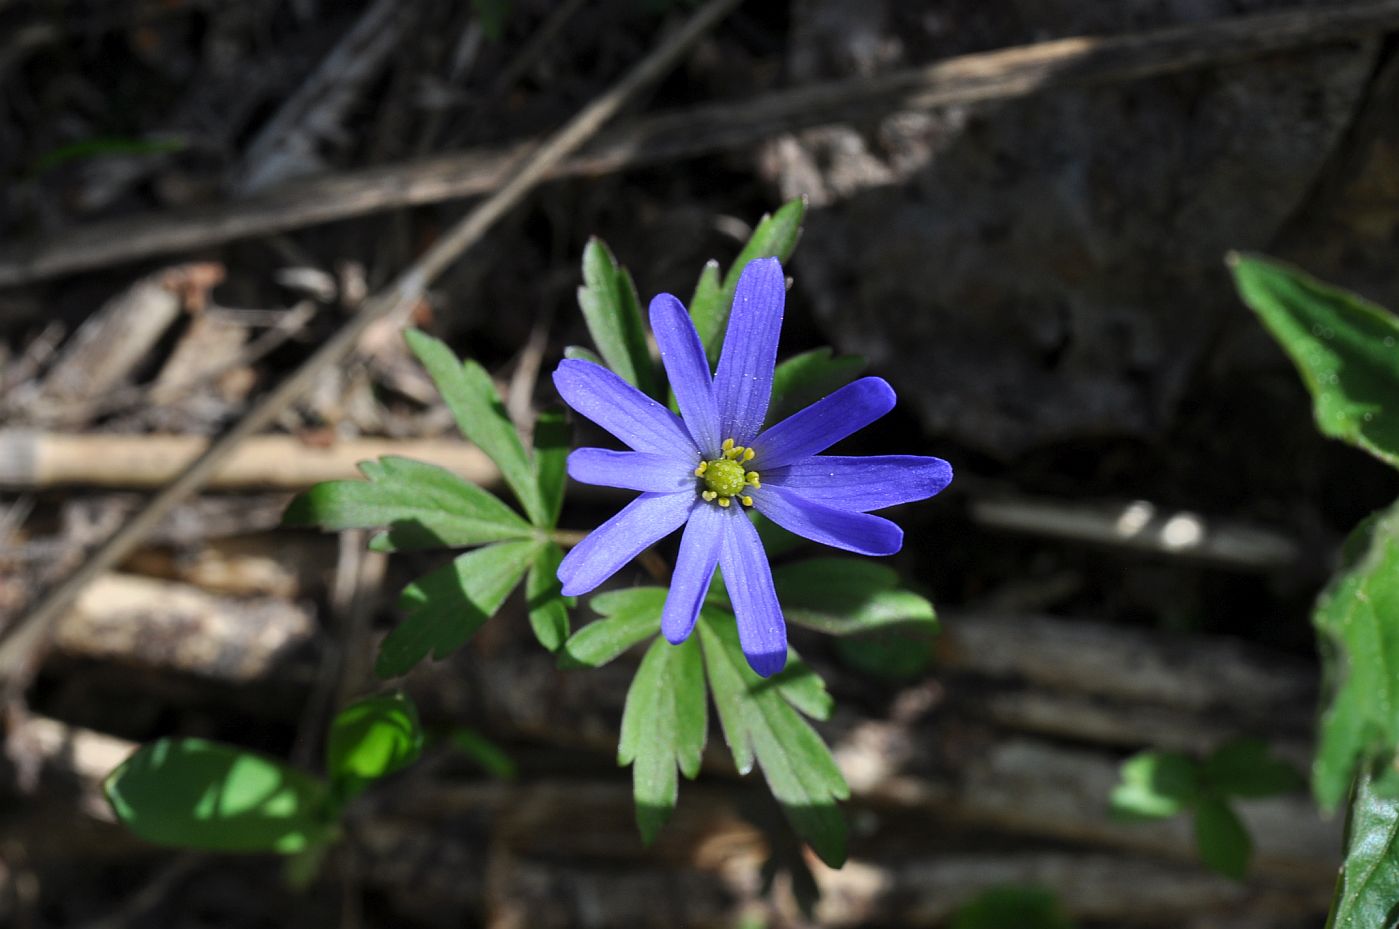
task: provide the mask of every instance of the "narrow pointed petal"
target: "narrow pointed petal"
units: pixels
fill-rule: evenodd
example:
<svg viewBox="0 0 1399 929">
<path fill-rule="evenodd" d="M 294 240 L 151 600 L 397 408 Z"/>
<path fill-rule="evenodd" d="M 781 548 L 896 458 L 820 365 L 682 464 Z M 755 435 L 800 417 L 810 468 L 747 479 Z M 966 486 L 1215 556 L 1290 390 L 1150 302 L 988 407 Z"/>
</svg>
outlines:
<svg viewBox="0 0 1399 929">
<path fill-rule="evenodd" d="M 816 542 L 860 554 L 877 556 L 893 554 L 901 548 L 903 532 L 895 523 L 881 517 L 825 505 L 811 500 L 792 490 L 764 483 L 763 487 L 752 494 L 755 508 L 774 522 L 793 533 Z"/>
<path fill-rule="evenodd" d="M 567 553 L 557 571 L 564 595 L 571 596 L 586 594 L 605 581 L 645 549 L 681 526 L 700 498 L 689 491 L 675 494 L 642 494 L 587 536 Z"/>
<path fill-rule="evenodd" d="M 767 429 L 749 444 L 757 453 L 754 466 L 762 471 L 794 463 L 820 452 L 878 419 L 891 410 L 896 402 L 895 393 L 885 380 L 877 377 L 863 377 L 849 384 Z"/>
<path fill-rule="evenodd" d="M 779 486 L 796 492 L 809 499 L 841 509 L 864 512 L 928 498 L 942 491 L 952 481 L 952 469 L 948 462 L 935 457 L 897 455 L 893 456 L 814 456 L 782 467 L 762 469 L 761 478 L 764 485 Z"/>
<path fill-rule="evenodd" d="M 718 406 L 720 430 L 725 438 L 734 438 L 739 445 L 747 445 L 762 427 L 770 399 L 785 298 L 785 276 L 776 257 L 753 260 L 744 269 L 738 282 L 714 383 L 714 395 Z"/>
<path fill-rule="evenodd" d="M 570 453 L 567 460 L 567 469 L 570 477 L 581 483 L 653 493 L 673 493 L 694 490 L 698 482 L 689 461 L 672 456 L 641 452 L 621 451 L 584 447 Z"/>
<path fill-rule="evenodd" d="M 689 636 L 698 616 L 717 564 L 726 524 L 736 519 L 746 519 L 741 513 L 702 503 L 693 510 L 685 527 L 661 620 L 661 632 L 670 643 L 679 644 Z"/>
<path fill-rule="evenodd" d="M 744 515 L 738 513 L 738 518 L 726 520 L 719 560 L 728 593 L 734 610 L 741 647 L 752 669 L 763 678 L 781 671 L 785 664 L 787 651 L 785 623 L 774 587 L 769 563 L 756 529 Z"/>
<path fill-rule="evenodd" d="M 703 345 L 687 311 L 676 297 L 664 293 L 655 297 L 650 304 L 650 322 L 660 350 L 661 358 L 687 429 L 703 454 L 711 457 L 718 454 L 722 438 L 719 433 L 719 416 L 713 393 L 712 378 Z"/>
<path fill-rule="evenodd" d="M 561 362 L 553 375 L 554 383 L 564 401 L 574 410 L 592 421 L 636 451 L 698 459 L 699 450 L 678 416 L 607 369 L 587 361 L 569 359 Z"/>
</svg>

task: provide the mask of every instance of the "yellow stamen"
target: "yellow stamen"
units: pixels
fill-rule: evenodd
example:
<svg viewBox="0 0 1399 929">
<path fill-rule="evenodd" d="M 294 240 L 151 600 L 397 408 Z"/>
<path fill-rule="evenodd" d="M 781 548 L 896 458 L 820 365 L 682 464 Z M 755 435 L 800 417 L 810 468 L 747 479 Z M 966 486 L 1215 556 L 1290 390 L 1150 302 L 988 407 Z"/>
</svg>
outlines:
<svg viewBox="0 0 1399 929">
<path fill-rule="evenodd" d="M 694 471 L 694 475 L 701 478 L 705 473 L 708 467 L 708 461 L 701 461 L 699 465 Z"/>
<path fill-rule="evenodd" d="M 748 495 L 744 495 L 740 497 L 740 499 L 743 505 L 749 507 L 753 507 L 753 498 Z"/>
<path fill-rule="evenodd" d="M 746 448 L 743 450 L 742 461 L 746 462 L 753 459 L 757 453 L 751 448 Z"/>
<path fill-rule="evenodd" d="M 734 438 L 727 438 L 722 442 L 721 449 L 727 458 L 729 453 L 735 446 Z"/>
<path fill-rule="evenodd" d="M 718 501 L 719 506 L 726 508 L 730 506 L 731 501 L 730 497 L 725 496 L 723 497 L 719 497 L 717 503 Z"/>
<path fill-rule="evenodd" d="M 708 502 L 714 501 L 718 495 L 715 491 L 707 490 L 700 493 L 703 499 Z"/>
<path fill-rule="evenodd" d="M 745 483 L 755 488 L 760 488 L 761 486 L 759 473 L 755 471 L 748 471 L 745 475 Z"/>
</svg>

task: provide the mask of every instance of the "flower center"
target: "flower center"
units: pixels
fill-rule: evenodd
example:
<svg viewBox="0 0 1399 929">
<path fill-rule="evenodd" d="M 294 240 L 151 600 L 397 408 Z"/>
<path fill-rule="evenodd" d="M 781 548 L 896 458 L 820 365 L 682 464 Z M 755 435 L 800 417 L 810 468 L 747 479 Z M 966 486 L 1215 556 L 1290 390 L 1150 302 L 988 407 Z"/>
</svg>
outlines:
<svg viewBox="0 0 1399 929">
<path fill-rule="evenodd" d="M 701 491 L 701 497 L 706 501 L 715 502 L 722 507 L 731 506 L 731 498 L 737 496 L 744 506 L 753 506 L 752 497 L 741 492 L 747 487 L 759 488 L 761 484 L 758 472 L 745 469 L 745 464 L 756 456 L 754 450 L 736 445 L 733 438 L 724 440 L 721 457 L 702 461 L 693 473 L 701 479 L 704 487 Z"/>
</svg>

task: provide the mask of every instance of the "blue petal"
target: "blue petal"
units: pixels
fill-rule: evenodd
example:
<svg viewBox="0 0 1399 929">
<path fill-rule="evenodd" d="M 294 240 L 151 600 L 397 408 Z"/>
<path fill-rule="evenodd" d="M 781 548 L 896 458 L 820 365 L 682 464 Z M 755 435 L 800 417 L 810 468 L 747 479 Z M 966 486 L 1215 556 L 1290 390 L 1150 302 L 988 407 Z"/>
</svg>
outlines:
<svg viewBox="0 0 1399 929">
<path fill-rule="evenodd" d="M 607 369 L 587 361 L 572 359 L 561 361 L 553 376 L 555 386 L 568 405 L 637 451 L 668 455 L 677 459 L 698 459 L 699 450 L 678 416 Z"/>
<path fill-rule="evenodd" d="M 689 463 L 672 456 L 641 452 L 621 451 L 585 447 L 574 450 L 567 458 L 568 475 L 575 480 L 587 484 L 656 493 L 673 493 L 697 488 L 697 480 Z"/>
<path fill-rule="evenodd" d="M 760 490 L 751 491 L 755 508 L 774 522 L 795 534 L 819 543 L 865 555 L 890 555 L 901 549 L 903 532 L 895 523 L 881 517 L 834 507 L 813 501 L 794 491 L 765 483 Z"/>
<path fill-rule="evenodd" d="M 714 395 L 718 405 L 721 430 L 724 438 L 734 438 L 738 445 L 746 445 L 761 429 L 770 399 L 785 296 L 785 276 L 776 257 L 752 260 L 744 269 L 738 282 L 714 383 Z"/>
<path fill-rule="evenodd" d="M 948 462 L 935 457 L 900 456 L 814 456 L 783 467 L 762 469 L 761 479 L 764 486 L 775 485 L 795 491 L 808 498 L 842 509 L 864 512 L 928 498 L 942 491 L 952 481 L 952 469 Z"/>
<path fill-rule="evenodd" d="M 691 633 L 716 567 L 726 523 L 744 517 L 735 511 L 722 509 L 714 505 L 699 505 L 691 513 L 681 540 L 674 571 L 661 618 L 661 632 L 673 645 L 683 642 Z"/>
<path fill-rule="evenodd" d="M 769 677 L 784 668 L 787 654 L 785 623 L 776 594 L 768 561 L 757 532 L 747 517 L 741 515 L 727 520 L 719 559 L 728 593 L 734 610 L 741 647 L 752 669 L 762 677 Z"/>
<path fill-rule="evenodd" d="M 686 427 L 703 454 L 712 457 L 718 454 L 721 441 L 718 410 L 714 399 L 710 369 L 703 345 L 687 311 L 676 297 L 664 293 L 655 297 L 650 304 L 650 322 L 659 347 L 662 360 Z"/>
<path fill-rule="evenodd" d="M 757 455 L 752 466 L 761 472 L 797 462 L 820 452 L 879 418 L 894 407 L 896 399 L 893 389 L 882 378 L 864 376 L 769 428 L 750 443 Z"/>
<path fill-rule="evenodd" d="M 663 494 L 642 494 L 609 520 L 597 528 L 566 554 L 557 571 L 564 596 L 574 596 L 588 593 L 606 580 L 646 548 L 678 528 L 684 522 L 700 498 L 691 491 L 681 493 Z"/>
</svg>

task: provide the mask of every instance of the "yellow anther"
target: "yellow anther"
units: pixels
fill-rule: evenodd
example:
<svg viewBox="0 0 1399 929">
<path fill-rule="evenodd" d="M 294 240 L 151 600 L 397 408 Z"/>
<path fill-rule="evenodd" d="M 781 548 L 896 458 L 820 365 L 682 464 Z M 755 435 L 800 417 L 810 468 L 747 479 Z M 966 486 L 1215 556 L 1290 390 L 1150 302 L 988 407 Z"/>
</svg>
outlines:
<svg viewBox="0 0 1399 929">
<path fill-rule="evenodd" d="M 728 457 L 727 453 L 733 449 L 735 445 L 734 439 L 728 438 L 723 441 L 721 448 L 724 453 L 726 457 Z"/>
<path fill-rule="evenodd" d="M 694 471 L 694 475 L 698 477 L 702 477 L 708 468 L 708 461 L 702 461 Z"/>
<path fill-rule="evenodd" d="M 718 495 L 715 491 L 707 490 L 700 493 L 703 499 L 708 502 L 714 501 Z"/>
<path fill-rule="evenodd" d="M 742 461 L 746 462 L 753 459 L 757 453 L 751 448 L 746 448 L 743 450 Z"/>
<path fill-rule="evenodd" d="M 755 488 L 760 488 L 761 486 L 759 473 L 755 471 L 748 471 L 745 475 L 745 483 Z"/>
<path fill-rule="evenodd" d="M 726 508 L 730 506 L 731 498 L 726 496 L 718 497 L 718 501 L 719 506 Z"/>
<path fill-rule="evenodd" d="M 743 505 L 749 507 L 753 507 L 753 498 L 748 495 L 744 495 L 740 497 L 740 499 Z"/>
</svg>

